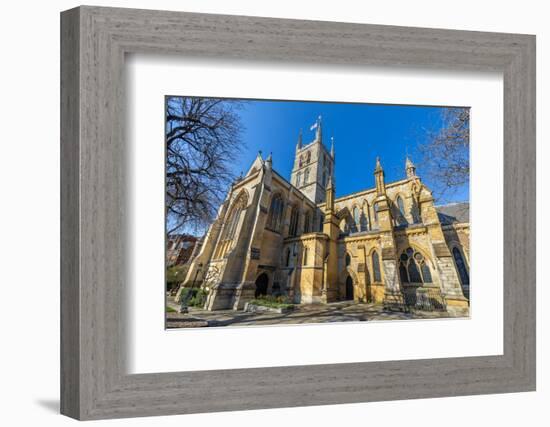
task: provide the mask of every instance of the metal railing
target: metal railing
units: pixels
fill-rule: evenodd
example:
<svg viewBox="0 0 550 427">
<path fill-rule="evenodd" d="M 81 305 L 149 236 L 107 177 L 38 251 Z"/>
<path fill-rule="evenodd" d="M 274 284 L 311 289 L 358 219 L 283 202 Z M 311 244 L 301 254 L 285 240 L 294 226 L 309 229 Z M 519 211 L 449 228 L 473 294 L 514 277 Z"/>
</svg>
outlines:
<svg viewBox="0 0 550 427">
<path fill-rule="evenodd" d="M 423 311 L 447 311 L 445 297 L 438 288 L 425 288 L 410 286 L 403 289 L 403 295 L 404 307 L 406 311 L 412 311 L 416 310 Z"/>
</svg>

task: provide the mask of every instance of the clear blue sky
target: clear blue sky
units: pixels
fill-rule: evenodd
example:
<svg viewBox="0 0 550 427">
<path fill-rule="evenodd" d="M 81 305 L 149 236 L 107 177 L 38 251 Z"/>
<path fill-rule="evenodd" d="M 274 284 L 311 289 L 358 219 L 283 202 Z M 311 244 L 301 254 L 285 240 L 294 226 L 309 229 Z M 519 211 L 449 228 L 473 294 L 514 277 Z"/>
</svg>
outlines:
<svg viewBox="0 0 550 427">
<path fill-rule="evenodd" d="M 405 175 L 404 165 L 407 152 L 417 167 L 417 173 L 430 188 L 434 186 L 422 174 L 422 166 L 419 161 L 417 146 L 422 140 L 425 128 L 434 129 L 441 125 L 440 116 L 442 107 L 432 107 L 368 104 L 352 104 L 336 103 L 253 100 L 246 103 L 243 109 L 239 111 L 245 130 L 242 137 L 246 147 L 239 161 L 234 165 L 235 173 L 246 172 L 260 149 L 264 157 L 273 152 L 273 166 L 284 178 L 289 179 L 294 157 L 296 143 L 300 129 L 303 128 L 303 142 L 308 143 L 314 139 L 314 131 L 310 131 L 310 127 L 319 115 L 322 115 L 323 141 L 330 148 L 330 137 L 334 135 L 336 158 L 336 193 L 338 197 L 368 188 L 374 187 L 374 175 L 375 160 L 378 155 L 385 171 L 386 182 L 402 179 Z M 444 202 L 469 200 L 469 187 L 465 185 L 452 194 L 446 195 Z"/>
</svg>

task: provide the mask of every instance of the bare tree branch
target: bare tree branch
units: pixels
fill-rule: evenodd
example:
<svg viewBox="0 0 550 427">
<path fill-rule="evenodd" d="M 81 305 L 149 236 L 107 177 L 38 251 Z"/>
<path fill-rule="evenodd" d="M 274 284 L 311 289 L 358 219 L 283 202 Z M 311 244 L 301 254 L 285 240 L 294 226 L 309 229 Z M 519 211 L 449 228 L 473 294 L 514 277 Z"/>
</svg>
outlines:
<svg viewBox="0 0 550 427">
<path fill-rule="evenodd" d="M 435 184 L 434 190 L 439 197 L 456 191 L 459 187 L 469 183 L 470 166 L 469 159 L 470 125 L 470 108 L 458 108 L 443 108 L 441 119 L 443 125 L 435 130 L 427 130 L 425 141 L 418 146 L 421 157 L 421 165 L 428 178 Z"/>
<path fill-rule="evenodd" d="M 168 234 L 190 229 L 201 230 L 211 222 L 234 177 L 230 166 L 242 148 L 240 136 L 243 129 L 240 118 L 237 112 L 244 105 L 241 101 L 206 98 L 184 97 L 172 97 L 167 100 L 166 113 L 166 200 Z"/>
</svg>

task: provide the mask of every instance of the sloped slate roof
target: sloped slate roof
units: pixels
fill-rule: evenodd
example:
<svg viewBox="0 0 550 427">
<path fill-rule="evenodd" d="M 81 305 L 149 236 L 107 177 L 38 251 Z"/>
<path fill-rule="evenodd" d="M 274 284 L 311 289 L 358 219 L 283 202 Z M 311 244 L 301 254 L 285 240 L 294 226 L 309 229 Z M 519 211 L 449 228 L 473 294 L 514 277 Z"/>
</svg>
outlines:
<svg viewBox="0 0 550 427">
<path fill-rule="evenodd" d="M 438 214 L 439 219 L 442 225 L 449 225 L 455 223 L 469 223 L 469 202 L 463 202 L 459 203 L 452 203 L 435 207 Z"/>
</svg>

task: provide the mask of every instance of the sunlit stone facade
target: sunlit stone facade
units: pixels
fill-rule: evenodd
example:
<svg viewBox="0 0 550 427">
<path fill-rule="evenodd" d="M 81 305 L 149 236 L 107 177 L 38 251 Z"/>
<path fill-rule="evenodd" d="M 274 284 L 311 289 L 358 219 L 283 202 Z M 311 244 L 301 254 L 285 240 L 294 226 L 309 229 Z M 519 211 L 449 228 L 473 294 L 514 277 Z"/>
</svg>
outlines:
<svg viewBox="0 0 550 427">
<path fill-rule="evenodd" d="M 204 239 L 201 250 L 192 263 L 183 287 L 200 286 L 209 293 L 205 307 L 210 310 L 243 308 L 246 302 L 261 295 L 284 295 L 293 302 L 302 304 L 327 303 L 344 300 L 379 303 L 390 309 L 398 309 L 427 297 L 441 301 L 447 311 L 462 314 L 467 313 L 469 302 L 469 224 L 467 203 L 436 207 L 431 192 L 417 175 L 414 164 L 407 158 L 402 180 L 386 184 L 381 163 L 377 160 L 374 170 L 374 187 L 335 199 L 335 154 L 332 140 L 330 150 L 323 144 L 321 124 L 319 120 L 315 139 L 305 146 L 299 136 L 290 182 L 275 171 L 271 154 L 265 159 L 259 154 L 244 177 L 234 183 Z"/>
</svg>

